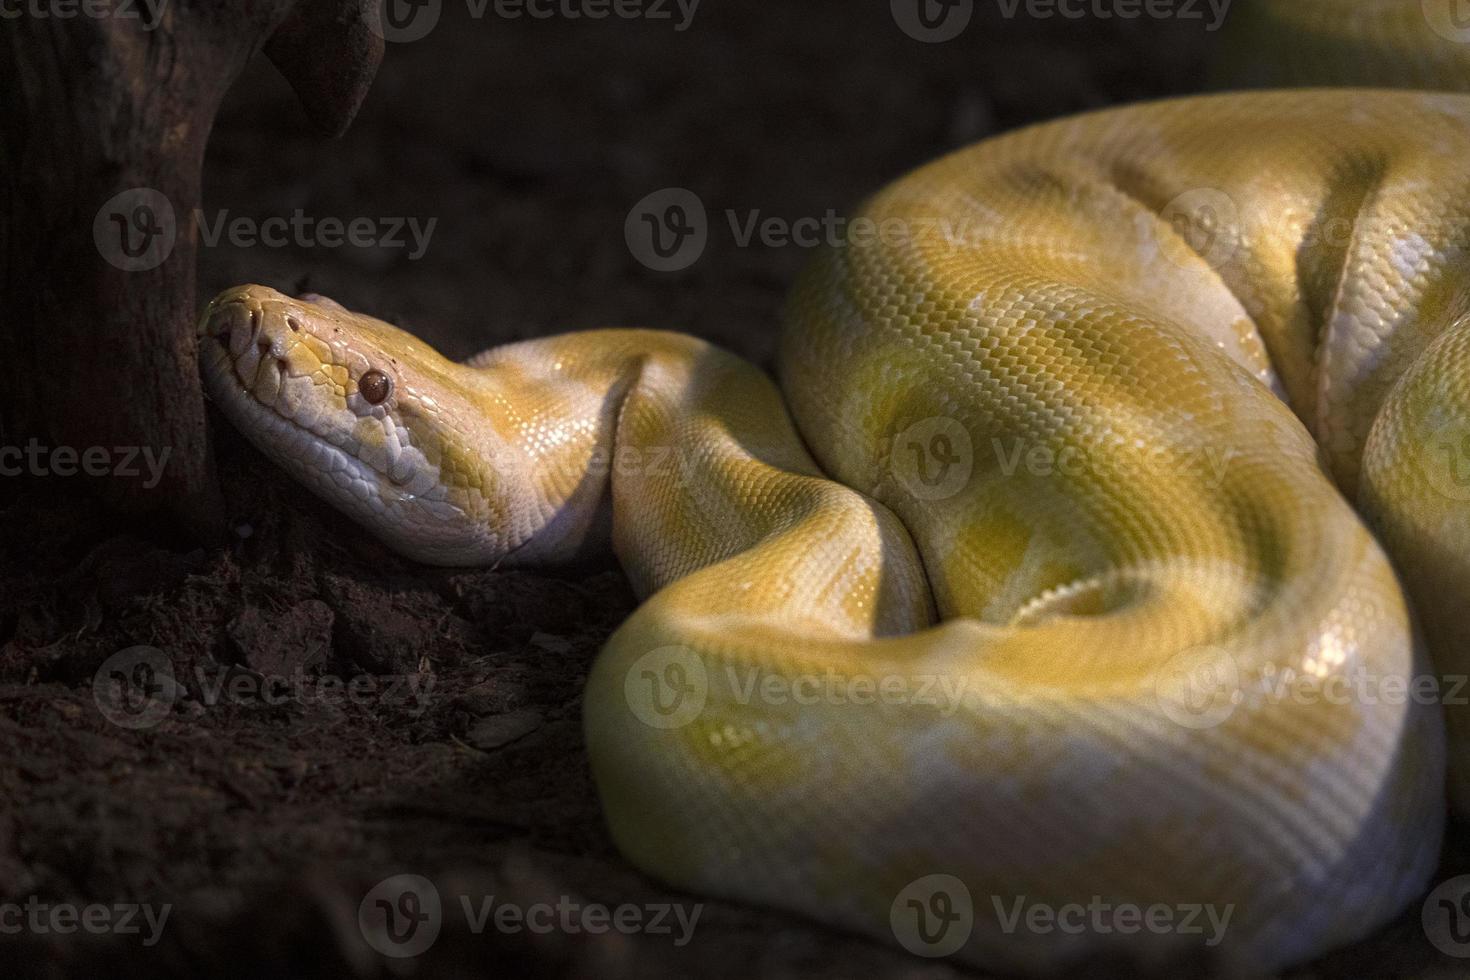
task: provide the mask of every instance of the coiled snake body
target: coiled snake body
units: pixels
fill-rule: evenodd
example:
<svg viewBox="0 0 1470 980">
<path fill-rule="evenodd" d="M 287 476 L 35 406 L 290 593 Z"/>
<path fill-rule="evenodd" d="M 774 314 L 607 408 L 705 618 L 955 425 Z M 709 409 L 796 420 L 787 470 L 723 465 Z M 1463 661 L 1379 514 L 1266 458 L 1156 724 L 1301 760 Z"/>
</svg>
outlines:
<svg viewBox="0 0 1470 980">
<path fill-rule="evenodd" d="M 1437 860 L 1444 811 L 1445 725 L 1398 580 L 1417 602 L 1438 672 L 1464 674 L 1467 636 L 1455 615 L 1470 595 L 1470 278 L 1470 96 L 1411 92 L 1325 90 L 1215 96 L 1126 107 L 1026 129 L 947 156 L 882 190 L 861 212 L 890 233 L 825 251 L 793 290 L 780 360 L 781 389 L 744 361 L 685 335 L 633 330 L 593 331 L 510 345 L 456 365 L 396 328 L 328 302 L 247 285 L 217 296 L 201 319 L 201 366 L 215 402 L 271 458 L 409 557 L 441 565 L 553 562 L 609 539 L 645 603 L 610 640 L 587 681 L 585 733 L 613 838 L 633 863 L 680 887 L 782 907 L 891 940 L 906 900 L 964 899 L 973 914 L 955 954 L 984 965 L 1046 969 L 1104 942 L 1142 943 L 1139 933 L 1036 933 L 996 913 L 1017 903 L 1203 904 L 1230 911 L 1223 947 L 1257 967 L 1294 963 L 1368 933 L 1421 895 Z M 1458 800 L 1467 802 L 1464 735 L 1451 707 L 1449 768 Z"/>
</svg>

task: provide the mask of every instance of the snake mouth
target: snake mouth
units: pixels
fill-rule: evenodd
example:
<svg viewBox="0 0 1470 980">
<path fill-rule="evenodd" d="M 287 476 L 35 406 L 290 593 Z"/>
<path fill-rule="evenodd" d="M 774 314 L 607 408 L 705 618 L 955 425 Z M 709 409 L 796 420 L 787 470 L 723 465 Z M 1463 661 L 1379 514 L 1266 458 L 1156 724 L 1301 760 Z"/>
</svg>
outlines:
<svg viewBox="0 0 1470 980">
<path fill-rule="evenodd" d="M 426 490 L 422 454 L 397 439 L 383 437 L 383 432 L 397 434 L 392 401 L 386 397 L 370 403 L 356 383 L 369 373 L 381 373 L 359 354 L 354 358 L 341 351 L 344 330 L 334 322 L 339 315 L 330 308 L 296 301 L 267 287 L 247 286 L 226 291 L 212 301 L 201 318 L 198 333 L 199 360 L 209 393 L 267 453 L 295 464 L 307 459 L 345 475 L 354 486 L 376 485 L 383 491 L 411 498 Z M 372 446 L 363 440 L 364 434 L 377 434 L 382 445 Z"/>
</svg>

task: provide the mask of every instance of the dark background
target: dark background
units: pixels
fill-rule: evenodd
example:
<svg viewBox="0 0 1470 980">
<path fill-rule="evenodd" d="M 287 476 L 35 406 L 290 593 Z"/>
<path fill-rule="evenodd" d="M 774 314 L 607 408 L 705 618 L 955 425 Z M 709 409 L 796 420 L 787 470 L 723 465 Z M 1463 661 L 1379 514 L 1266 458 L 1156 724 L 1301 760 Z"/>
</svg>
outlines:
<svg viewBox="0 0 1470 980">
<path fill-rule="evenodd" d="M 396 975 L 362 943 L 357 907 L 374 883 L 399 872 L 432 877 L 445 897 L 494 894 L 508 901 L 693 902 L 643 878 L 617 856 L 603 828 L 581 741 L 579 692 L 590 659 L 635 601 L 613 564 L 537 573 L 434 571 L 404 563 L 305 493 L 214 419 L 235 540 L 225 549 L 192 550 L 161 528 L 123 525 L 88 501 L 81 480 L 0 479 L 0 745 L 0 900 L 171 902 L 176 907 L 158 947 L 124 937 L 0 936 L 0 975 L 43 975 L 92 969 L 128 974 Z M 408 327 L 456 358 L 511 339 L 595 326 L 640 325 L 691 331 L 769 364 L 784 292 L 809 250 L 738 245 L 723 212 L 795 219 L 841 213 L 908 168 L 988 134 L 1090 108 L 1203 89 L 1215 35 L 1200 21 L 1003 18 L 996 0 L 976 0 L 975 20 L 956 41 L 926 45 L 904 35 L 883 0 L 703 1 L 684 32 L 671 20 L 470 19 L 462 1 L 447 0 L 440 24 L 422 41 L 391 45 L 368 100 L 345 139 L 325 142 L 309 126 L 286 83 L 260 58 L 236 85 L 213 134 L 205 174 L 205 218 L 287 216 L 437 219 L 426 253 L 415 261 L 396 248 L 203 247 L 201 297 L 242 281 L 318 291 Z M 455 906 L 435 946 L 417 961 L 418 976 L 512 976 L 529 967 L 575 976 L 951 976 L 956 970 L 780 915 L 707 901 L 693 943 L 681 948 L 660 936 L 469 934 Z M 651 191 L 674 186 L 695 191 L 710 214 L 709 248 L 684 272 L 656 273 L 639 264 L 623 238 L 628 211 Z M 172 713 L 154 727 L 136 732 L 108 723 L 93 698 L 92 678 L 110 654 L 141 643 L 165 651 L 179 684 Z M 1300 976 L 1464 976 L 1424 940 L 1415 907 L 1380 936 Z M 394 697 L 324 705 L 317 679 L 367 674 L 432 679 L 425 711 Z M 199 677 L 306 675 L 306 696 L 273 705 L 248 695 L 209 705 Z M 1173 964 L 1167 975 L 1209 974 L 1210 963 Z M 1467 865 L 1457 840 L 1445 874 Z"/>
</svg>

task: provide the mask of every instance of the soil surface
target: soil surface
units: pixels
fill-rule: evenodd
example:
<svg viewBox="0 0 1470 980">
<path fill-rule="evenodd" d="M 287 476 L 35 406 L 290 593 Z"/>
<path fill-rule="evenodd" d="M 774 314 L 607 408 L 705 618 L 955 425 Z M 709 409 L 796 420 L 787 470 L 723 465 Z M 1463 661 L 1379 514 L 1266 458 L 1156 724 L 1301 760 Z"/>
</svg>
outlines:
<svg viewBox="0 0 1470 980">
<path fill-rule="evenodd" d="M 217 418 L 213 427 L 232 520 L 228 546 L 197 549 L 160 528 L 125 524 L 90 503 L 83 479 L 0 479 L 0 902 L 170 906 L 161 936 L 69 933 L 31 929 L 0 937 L 0 976 L 513 976 L 946 977 L 962 971 L 781 914 L 674 893 L 634 871 L 614 850 L 602 822 L 579 727 L 581 683 L 600 645 L 636 602 L 613 562 L 541 572 L 431 570 L 401 560 L 293 484 Z M 706 1 L 683 30 L 677 6 L 669 19 L 510 18 L 450 0 L 427 38 L 392 46 L 360 118 L 341 141 L 319 139 L 274 70 L 259 60 L 236 86 L 214 132 L 207 164 L 201 299 L 239 281 L 321 292 L 405 326 L 456 358 L 504 341 L 599 325 L 644 325 L 695 332 L 769 365 L 784 291 L 811 249 L 742 241 L 737 231 L 755 213 L 790 220 L 838 215 L 900 172 L 984 135 L 1080 110 L 1201 89 L 1215 35 L 1199 21 L 1004 18 L 1005 3 L 976 2 L 973 23 L 951 43 L 923 44 L 900 31 L 887 3 Z M 495 895 L 496 903 L 699 909 L 693 936 L 572 929 L 477 929 L 463 910 Z M 637 201 L 667 186 L 693 190 L 710 214 L 708 248 L 684 271 L 660 274 L 641 265 L 625 242 L 624 223 Z M 415 960 L 384 958 L 366 944 L 357 915 L 380 881 L 405 873 L 430 879 L 444 902 L 438 939 Z M 435 221 L 427 248 L 252 244 L 229 234 L 228 221 L 294 215 L 316 218 Z M 1371 940 L 1299 972 L 1300 977 L 1464 975 L 1424 939 L 1417 906 Z M 1216 975 L 1221 964 L 1197 957 L 1156 967 L 1162 976 Z M 1470 871 L 1462 833 L 1453 832 L 1442 876 Z M 1136 975 L 1144 966 L 1094 964 L 1097 975 Z"/>
</svg>

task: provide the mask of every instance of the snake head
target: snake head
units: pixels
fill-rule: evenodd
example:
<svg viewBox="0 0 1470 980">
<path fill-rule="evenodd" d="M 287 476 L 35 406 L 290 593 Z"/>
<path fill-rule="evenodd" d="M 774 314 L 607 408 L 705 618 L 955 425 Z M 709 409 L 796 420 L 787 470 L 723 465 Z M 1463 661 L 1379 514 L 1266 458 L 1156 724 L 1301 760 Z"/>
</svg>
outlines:
<svg viewBox="0 0 1470 980">
<path fill-rule="evenodd" d="M 279 466 L 408 558 L 439 565 L 477 565 L 497 562 L 518 544 L 498 462 L 514 458 L 494 432 L 469 424 L 475 418 L 473 378 L 417 338 L 393 326 L 320 297 L 293 298 L 265 286 L 247 285 L 226 290 L 209 303 L 199 322 L 199 365 L 208 395 L 234 425 Z"/>
</svg>

